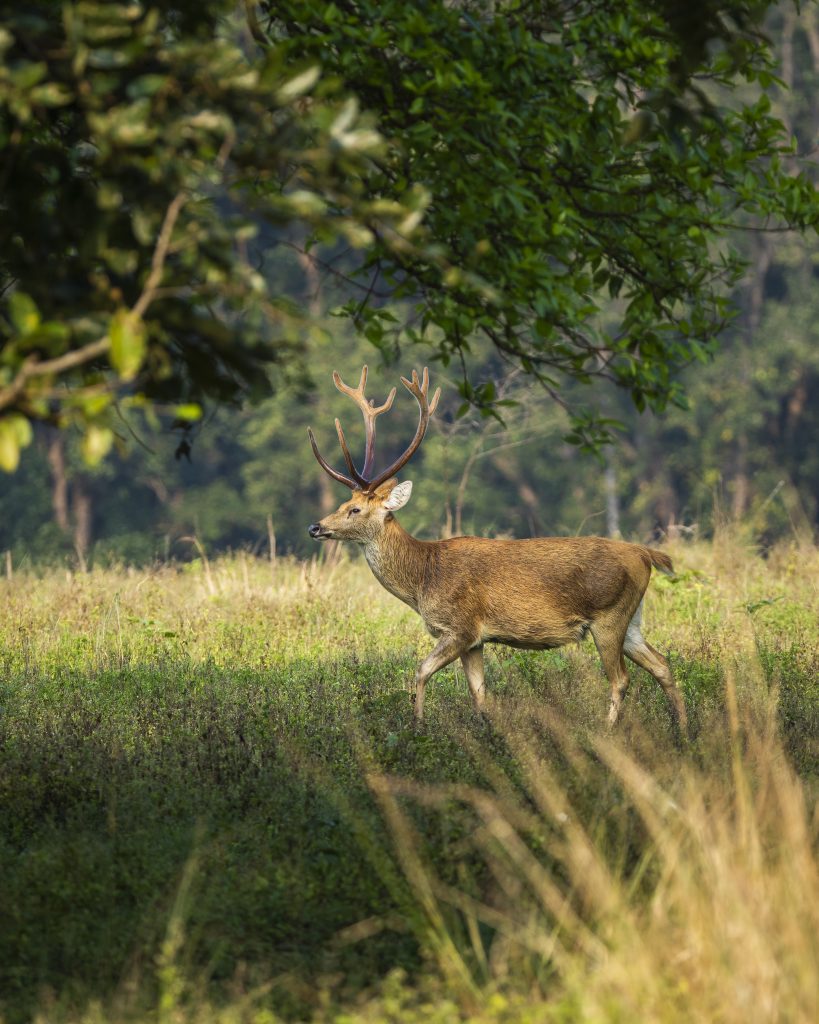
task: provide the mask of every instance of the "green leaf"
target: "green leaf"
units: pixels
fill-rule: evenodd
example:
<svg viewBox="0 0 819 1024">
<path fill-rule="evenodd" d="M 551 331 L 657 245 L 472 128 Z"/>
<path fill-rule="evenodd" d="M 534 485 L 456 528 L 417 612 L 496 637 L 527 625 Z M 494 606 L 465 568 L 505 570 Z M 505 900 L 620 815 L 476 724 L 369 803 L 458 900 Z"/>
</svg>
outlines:
<svg viewBox="0 0 819 1024">
<path fill-rule="evenodd" d="M 199 420 L 202 416 L 202 410 L 201 406 L 195 403 L 187 403 L 175 406 L 173 412 L 178 419 L 191 422 Z"/>
<path fill-rule="evenodd" d="M 770 606 L 785 599 L 781 596 L 770 598 L 765 598 L 746 603 L 744 606 L 748 613 L 752 615 L 762 608 Z"/>
<path fill-rule="evenodd" d="M 28 445 L 32 438 L 32 429 L 28 419 L 18 414 L 13 414 L 0 419 L 0 469 L 10 473 L 15 471 L 19 465 L 20 449 Z"/>
<path fill-rule="evenodd" d="M 20 448 L 16 433 L 11 427 L 7 420 L 3 419 L 0 423 L 0 467 L 6 472 L 14 472 L 18 467 L 20 455 Z"/>
<path fill-rule="evenodd" d="M 36 330 L 40 323 L 40 315 L 32 298 L 23 292 L 15 291 L 9 298 L 8 302 L 10 318 L 17 332 L 24 336 Z"/>
<path fill-rule="evenodd" d="M 277 90 L 276 99 L 279 104 L 286 105 L 311 90 L 320 76 L 320 67 L 315 65 L 305 69 L 283 85 Z"/>
<path fill-rule="evenodd" d="M 91 423 L 87 429 L 81 444 L 83 457 L 88 464 L 92 466 L 98 465 L 111 449 L 114 439 L 114 433 L 110 428 Z"/>
<path fill-rule="evenodd" d="M 50 107 L 62 106 L 66 105 L 72 101 L 73 96 L 66 86 L 56 82 L 48 82 L 33 89 L 30 94 L 30 99 L 33 104 Z"/>
<path fill-rule="evenodd" d="M 112 317 L 109 332 L 111 342 L 110 357 L 111 364 L 122 380 L 128 381 L 134 378 L 143 364 L 147 350 L 145 326 L 142 321 L 137 319 L 128 309 L 120 308 Z"/>
</svg>

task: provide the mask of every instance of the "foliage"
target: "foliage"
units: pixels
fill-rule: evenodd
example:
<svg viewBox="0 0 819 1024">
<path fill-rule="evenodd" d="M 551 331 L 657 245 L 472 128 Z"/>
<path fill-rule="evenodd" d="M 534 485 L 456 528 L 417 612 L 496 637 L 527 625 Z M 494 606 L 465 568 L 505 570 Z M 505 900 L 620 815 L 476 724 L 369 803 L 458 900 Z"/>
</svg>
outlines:
<svg viewBox="0 0 819 1024">
<path fill-rule="evenodd" d="M 818 272 L 816 241 L 790 233 L 755 234 L 742 232 L 735 241 L 749 265 L 732 298 L 741 315 L 725 335 L 709 369 L 685 373 L 680 379 L 688 400 L 688 410 L 671 409 L 663 419 L 648 423 L 629 418 L 625 403 L 603 405 L 613 415 L 628 421 L 623 444 L 615 458 L 624 507 L 640 518 L 649 510 L 659 523 L 704 526 L 714 513 L 745 521 L 745 528 L 764 544 L 784 532 L 810 536 L 819 517 L 819 461 L 810 440 L 819 427 L 819 364 L 811 299 Z M 768 89 L 773 111 L 791 131 L 807 173 L 816 181 L 816 169 L 809 159 L 819 125 L 816 107 L 807 100 L 819 85 L 819 24 L 816 6 L 808 5 L 798 13 L 785 4 L 771 14 L 766 26 L 777 47 L 782 83 Z"/>
<path fill-rule="evenodd" d="M 121 457 L 90 470 L 83 465 L 79 437 L 64 437 L 70 524 L 64 531 L 55 523 L 52 501 L 55 482 L 46 457 L 57 435 L 38 431 L 31 453 L 12 480 L 0 483 L 0 552 L 10 549 L 13 565 L 76 564 L 73 491 L 84 493 L 92 503 L 92 534 L 85 558 L 98 565 L 124 562 L 135 566 L 196 555 L 189 538 L 195 535 L 211 555 L 229 548 L 262 553 L 269 549 L 268 516 L 279 553 L 316 554 L 306 527 L 343 500 L 343 489 L 329 482 L 311 455 L 305 429 L 312 426 L 326 455 L 342 465 L 332 420 L 340 416 L 356 457 L 363 451 L 362 419 L 351 403 L 332 388 L 331 369 L 353 380 L 367 356 L 367 341 L 337 332 L 333 343 L 316 343 L 307 348 L 318 385 L 311 396 L 288 386 L 255 407 L 210 415 L 187 432 L 191 458 L 174 458 L 178 435 L 152 436 L 136 417 L 128 417 L 138 435 L 149 439 L 150 451 L 133 442 Z M 610 455 L 623 537 L 647 541 L 666 531 L 690 531 L 710 537 L 727 518 L 765 548 L 778 539 L 813 535 L 819 504 L 810 426 L 817 405 L 810 398 L 815 388 L 813 319 L 797 297 L 810 295 L 810 253 L 788 274 L 795 302 L 790 308 L 771 300 L 753 348 L 751 386 L 739 380 L 735 371 L 745 343 L 741 335 L 730 333 L 709 374 L 690 369 L 680 378 L 691 407 L 650 419 L 600 396 L 600 408 L 624 424 L 621 443 Z M 491 382 L 502 400 L 513 399 L 517 405 L 503 407 L 504 426 L 475 412 L 458 418 L 457 376 L 433 368 L 433 383 L 443 385 L 442 401 L 423 446 L 404 474 L 417 485 L 401 521 L 420 537 L 433 538 L 460 532 L 493 536 L 600 534 L 606 532 L 606 470 L 594 459 L 578 459 L 576 448 L 561 440 L 569 425 L 564 410 L 543 402 L 542 395 L 522 374 L 510 380 L 496 360 L 476 347 L 473 355 L 476 382 Z M 409 397 L 399 395 L 390 414 L 379 419 L 377 462 L 383 466 L 407 444 L 414 428 L 415 410 Z M 734 511 L 735 443 L 742 427 L 749 430 L 747 509 Z M 369 393 L 381 402 L 406 366 L 390 369 L 370 363 Z"/>
<path fill-rule="evenodd" d="M 723 517 L 733 518 L 764 546 L 783 536 L 810 536 L 819 515 L 819 475 L 814 444 L 819 388 L 812 293 L 817 271 L 816 243 L 791 233 L 760 236 L 741 231 L 731 238 L 750 266 L 730 295 L 741 316 L 722 332 L 719 349 L 708 368 L 697 362 L 674 377 L 689 409 L 670 407 L 662 417 L 636 416 L 628 394 L 609 388 L 592 389 L 592 403 L 603 417 L 623 424 L 618 449 L 607 454 L 608 476 L 596 461 L 582 460 L 560 439 L 571 427 L 564 412 L 511 372 L 489 340 L 470 339 L 469 368 L 474 395 L 493 397 L 506 429 L 478 406 L 461 416 L 460 366 L 433 366 L 434 380 L 444 386 L 442 406 L 410 472 L 418 485 L 404 519 L 426 537 L 454 531 L 509 534 L 604 532 L 607 501 L 617 498 L 622 535 L 646 539 L 660 531 L 693 530 L 709 536 Z M 304 431 L 310 423 L 327 446 L 335 446 L 331 419 L 339 414 L 352 438 L 356 416 L 329 383 L 332 368 L 354 377 L 362 362 L 371 362 L 372 394 L 387 393 L 399 372 L 408 372 L 416 352 L 406 348 L 396 363 L 383 330 L 395 325 L 390 308 L 377 306 L 356 337 L 342 320 L 323 318 L 323 311 L 349 301 L 351 284 L 327 272 L 335 251 L 322 246 L 295 264 L 293 246 L 306 240 L 293 230 L 273 237 L 264 228 L 247 252 L 263 252 L 268 295 L 285 294 L 318 321 L 318 328 L 299 342 L 317 388 L 311 396 L 288 381 L 259 406 L 209 415 L 185 431 L 183 448 L 191 458 L 174 459 L 179 433 L 156 435 L 139 411 L 118 407 L 113 429 L 130 442 L 113 458 L 90 470 L 83 462 L 82 433 L 70 430 L 63 439 L 67 512 L 62 521 L 54 508 L 60 483 L 49 458 L 57 436 L 38 427 L 29 455 L 11 482 L 0 479 L 0 550 L 9 549 L 14 563 L 83 558 L 144 564 L 158 558 L 190 556 L 192 534 L 209 550 L 243 546 L 257 551 L 268 544 L 268 515 L 280 551 L 312 552 L 304 527 L 337 499 L 309 454 Z M 810 152 L 817 130 L 814 96 L 819 83 L 817 10 L 809 5 L 798 14 L 786 4 L 770 14 L 765 26 L 774 44 L 784 85 L 767 87 L 772 111 L 798 143 L 798 155 Z M 411 430 L 400 398 L 393 413 L 379 423 L 379 451 L 386 460 Z M 26 425 L 19 420 L 0 431 L 7 457 L 13 459 Z M 89 547 L 76 532 L 82 497 L 91 504 Z M 574 409 L 583 404 L 582 386 L 563 385 L 559 398 Z M 387 365 L 375 366 L 368 336 L 386 345 Z M 753 99 L 759 83 L 742 86 L 737 102 Z M 130 430 L 147 440 L 151 452 L 132 441 Z M 604 322 L 616 327 L 617 308 L 611 309 Z M 496 404 L 511 396 L 517 406 Z"/>
<path fill-rule="evenodd" d="M 430 647 L 417 619 L 356 565 L 256 561 L 244 556 L 147 573 L 21 574 L 3 584 L 0 746 L 0 853 L 4 893 L 0 945 L 4 1020 L 17 1024 L 42 1006 L 49 1019 L 185 1019 L 203 998 L 215 1020 L 225 1002 L 241 1020 L 360 1014 L 366 1019 L 424 1019 L 424 1005 L 441 1005 L 441 1021 L 485 1013 L 488 1020 L 525 1020 L 529 1001 L 542 1019 L 606 1019 L 600 999 L 621 1019 L 642 1019 L 664 996 L 667 1020 L 748 1019 L 748 1001 L 776 996 L 787 1020 L 806 1020 L 815 993 L 816 900 L 806 898 L 817 868 L 809 822 L 817 792 L 815 753 L 819 723 L 814 549 L 780 548 L 763 562 L 723 536 L 719 546 L 679 546 L 673 553 L 681 577 L 654 582 L 647 607 L 651 639 L 670 653 L 696 732 L 691 753 L 676 751 L 663 697 L 652 680 L 635 671 L 622 730 L 609 745 L 600 736 L 608 698 L 598 662 L 589 646 L 539 654 L 497 647 L 489 664 L 493 727 L 474 722 L 462 676 L 450 670 L 435 678 L 426 732 L 413 733 L 406 685 L 418 656 Z M 554 930 L 549 886 L 564 894 L 583 931 Z M 398 967 L 405 971 L 364 1004 L 357 996 Z M 541 780 L 571 825 L 538 806 Z M 597 863 L 599 875 L 580 877 L 570 841 L 584 864 Z M 366 774 L 393 780 L 394 790 L 372 790 Z M 546 711 L 564 720 L 563 730 L 544 725 Z M 779 739 L 802 781 L 792 779 Z M 595 878 L 603 887 L 587 902 Z"/>
<path fill-rule="evenodd" d="M 344 237 L 354 246 L 364 244 L 376 228 L 386 237 L 408 236 L 424 195 L 409 190 L 403 202 L 373 202 L 360 188 L 369 163 L 381 153 L 382 140 L 353 102 L 325 81 L 316 62 L 283 60 L 278 50 L 250 54 L 232 15 L 236 5 L 223 0 L 153 5 L 84 2 L 5 7 L 0 23 L 0 210 L 0 342 L 0 467 L 11 471 L 31 438 L 30 420 L 82 425 L 85 461 L 99 464 L 119 434 L 113 410 L 119 393 L 130 407 L 149 407 L 188 422 L 198 419 L 204 399 L 226 404 L 270 394 L 269 367 L 297 372 L 306 325 L 292 293 L 265 280 L 259 270 L 266 239 L 312 229 L 323 238 Z"/>
<path fill-rule="evenodd" d="M 815 190 L 791 159 L 788 135 L 762 90 L 773 82 L 770 47 L 757 29 L 767 5 L 743 0 L 702 0 L 683 18 L 664 0 L 648 3 L 443 3 L 245 4 L 246 20 L 228 0 L 148 5 L 45 1 L 5 11 L 0 26 L 0 179 L 3 220 L 0 271 L 0 466 L 13 470 L 31 437 L 31 420 L 81 424 L 85 461 L 96 465 L 123 435 L 112 412 L 116 397 L 190 422 L 207 399 L 224 404 L 269 392 L 271 367 L 299 377 L 306 331 L 297 260 L 321 255 L 346 277 L 359 274 L 359 291 L 342 303 L 367 340 L 388 351 L 408 341 L 424 341 L 444 363 L 470 359 L 476 335 L 555 391 L 564 379 L 611 378 L 641 407 L 681 400 L 677 369 L 692 359 L 704 359 L 728 314 L 727 293 L 740 264 L 719 240 L 736 221 L 777 221 L 800 227 L 816 223 Z M 610 426 L 590 412 L 574 417 L 571 440 L 589 446 Z M 488 413 L 495 392 L 469 370 L 460 384 L 464 399 Z M 386 141 L 340 90 L 350 90 L 378 119 Z M 338 236 L 348 243 L 343 253 L 326 247 Z"/>
<path fill-rule="evenodd" d="M 819 212 L 812 182 L 793 157 L 789 135 L 764 90 L 775 81 L 772 48 L 759 30 L 765 4 L 706 0 L 693 5 L 627 0 L 583 3 L 549 0 L 493 4 L 479 0 L 426 0 L 422 4 L 360 0 L 331 3 L 263 3 L 269 40 L 290 55 L 309 55 L 353 88 L 392 142 L 392 159 L 377 166 L 366 182 L 371 194 L 399 199 L 411 181 L 423 182 L 433 197 L 424 222 L 431 238 L 448 256 L 446 271 L 377 244 L 364 255 L 369 292 L 345 308 L 376 345 L 426 341 L 443 361 L 467 360 L 476 334 L 488 337 L 499 353 L 558 393 L 566 377 L 583 381 L 602 376 L 624 387 L 638 408 L 663 408 L 669 398 L 683 402 L 678 369 L 693 360 L 705 361 L 729 315 L 728 292 L 739 276 L 742 260 L 721 241 L 735 224 L 814 226 Z M 371 296 L 385 291 L 410 307 L 392 324 L 368 314 Z M 571 440 L 589 446 L 609 427 L 592 414 L 574 418 Z M 491 406 L 493 391 L 478 388 L 470 373 L 461 384 L 464 397 L 479 406 Z M 467 272 L 491 284 L 493 298 L 472 287 Z"/>
</svg>

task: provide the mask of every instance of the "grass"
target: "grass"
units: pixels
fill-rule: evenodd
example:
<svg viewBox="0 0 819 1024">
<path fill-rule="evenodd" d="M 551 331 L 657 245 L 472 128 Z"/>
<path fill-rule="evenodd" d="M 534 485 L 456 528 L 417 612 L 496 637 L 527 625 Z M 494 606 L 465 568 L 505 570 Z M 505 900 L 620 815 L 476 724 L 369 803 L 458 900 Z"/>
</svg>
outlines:
<svg viewBox="0 0 819 1024">
<path fill-rule="evenodd" d="M 488 724 L 473 719 L 461 670 L 444 670 L 429 685 L 427 728 L 413 732 L 406 684 L 429 641 L 415 615 L 383 591 L 361 563 L 265 564 L 246 557 L 144 571 L 47 572 L 6 581 L 0 633 L 0 1016 L 10 1024 L 28 1020 L 294 1020 L 814 1021 L 819 1018 L 819 813 L 819 551 L 782 546 L 763 559 L 725 536 L 718 544 L 672 549 L 680 576 L 654 579 L 647 604 L 647 637 L 669 655 L 693 722 L 691 749 L 678 750 L 663 697 L 651 679 L 635 669 L 622 725 L 612 737 L 605 732 L 607 690 L 592 645 L 539 654 L 495 648 L 487 663 L 492 705 Z"/>
</svg>

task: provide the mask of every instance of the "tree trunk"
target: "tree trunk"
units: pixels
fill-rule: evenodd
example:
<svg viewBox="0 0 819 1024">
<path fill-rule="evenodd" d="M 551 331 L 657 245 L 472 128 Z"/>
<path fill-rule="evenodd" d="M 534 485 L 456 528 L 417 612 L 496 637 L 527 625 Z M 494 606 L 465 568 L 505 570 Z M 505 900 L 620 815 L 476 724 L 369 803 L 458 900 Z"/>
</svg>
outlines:
<svg viewBox="0 0 819 1024">
<path fill-rule="evenodd" d="M 621 539 L 620 522 L 620 509 L 613 452 L 610 446 L 605 449 L 605 460 L 604 485 L 606 504 L 606 518 L 607 534 L 610 538 Z"/>
<path fill-rule="evenodd" d="M 748 467 L 748 442 L 747 433 L 743 428 L 738 436 L 735 454 L 732 510 L 734 520 L 740 520 L 747 509 L 749 501 L 750 487 Z"/>
<path fill-rule="evenodd" d="M 757 246 L 748 295 L 744 334 L 738 369 L 738 377 L 743 395 L 747 394 L 751 386 L 751 349 L 761 321 L 764 299 L 765 281 L 771 261 L 771 248 L 767 239 L 761 238 L 756 242 Z M 735 520 L 740 520 L 747 510 L 750 499 L 750 484 L 748 458 L 750 448 L 747 429 L 741 419 L 742 413 L 737 410 L 737 438 L 734 463 L 732 512 Z"/>
<path fill-rule="evenodd" d="M 463 533 L 463 511 L 469 478 L 473 467 L 483 447 L 484 439 L 482 434 L 472 449 L 466 461 L 457 490 L 454 511 L 454 535 L 460 537 Z"/>
<path fill-rule="evenodd" d="M 319 315 L 321 311 L 321 281 L 317 265 L 311 253 L 297 250 L 297 258 L 305 276 L 310 315 L 314 317 Z"/>
<path fill-rule="evenodd" d="M 336 498 L 330 479 L 323 471 L 319 476 L 320 507 L 321 519 L 336 509 L 340 503 Z"/>
<path fill-rule="evenodd" d="M 55 521 L 62 531 L 69 533 L 68 482 L 66 471 L 63 434 L 56 430 L 52 435 L 48 445 L 47 454 L 47 460 L 50 468 L 52 480 L 52 503 Z"/>
<path fill-rule="evenodd" d="M 77 477 L 72 484 L 72 507 L 74 523 L 74 543 L 81 570 L 86 571 L 87 566 L 86 556 L 91 544 L 92 532 L 93 509 L 91 496 L 82 477 Z"/>
<path fill-rule="evenodd" d="M 491 460 L 496 469 L 515 487 L 517 495 L 524 507 L 530 536 L 539 536 L 544 533 L 538 516 L 539 502 L 536 494 L 528 482 L 522 479 L 517 465 L 509 458 L 503 455 L 492 455 Z"/>
</svg>

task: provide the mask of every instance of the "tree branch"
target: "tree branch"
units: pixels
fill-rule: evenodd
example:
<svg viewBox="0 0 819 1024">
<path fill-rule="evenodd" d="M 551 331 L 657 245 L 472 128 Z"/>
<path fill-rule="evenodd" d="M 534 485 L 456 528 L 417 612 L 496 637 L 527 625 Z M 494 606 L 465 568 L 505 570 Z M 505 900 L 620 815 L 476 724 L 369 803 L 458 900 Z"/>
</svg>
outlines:
<svg viewBox="0 0 819 1024">
<path fill-rule="evenodd" d="M 110 335 L 106 333 L 102 338 L 54 358 L 42 361 L 33 356 L 25 360 L 13 380 L 0 391 L 0 410 L 6 409 L 18 399 L 25 389 L 27 382 L 33 378 L 63 373 L 81 366 L 106 353 L 110 348 L 111 342 Z M 172 232 L 186 198 L 184 192 L 179 192 L 168 206 L 152 257 L 151 269 L 139 298 L 128 314 L 133 319 L 140 319 L 154 299 L 160 283 L 171 240 Z"/>
<path fill-rule="evenodd" d="M 186 199 L 186 194 L 180 191 L 174 198 L 167 209 L 152 258 L 151 270 L 145 282 L 142 292 L 130 313 L 131 318 L 141 318 L 154 298 L 160 283 L 171 240 L 173 229 Z"/>
<path fill-rule="evenodd" d="M 0 391 L 0 409 L 4 409 L 14 402 L 24 390 L 27 381 L 33 377 L 63 372 L 77 367 L 105 353 L 110 346 L 110 337 L 106 335 L 100 339 L 56 358 L 40 362 L 33 356 L 24 362 L 13 381 Z"/>
</svg>

